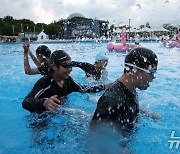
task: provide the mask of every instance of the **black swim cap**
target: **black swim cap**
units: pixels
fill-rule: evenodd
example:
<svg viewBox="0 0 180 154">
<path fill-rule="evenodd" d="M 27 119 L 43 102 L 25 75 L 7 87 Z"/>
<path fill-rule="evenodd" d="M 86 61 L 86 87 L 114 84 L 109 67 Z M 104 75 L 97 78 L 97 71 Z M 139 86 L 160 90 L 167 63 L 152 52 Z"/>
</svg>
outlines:
<svg viewBox="0 0 180 154">
<path fill-rule="evenodd" d="M 132 64 L 144 69 L 148 69 L 148 68 L 151 64 L 151 66 L 153 65 L 157 66 L 158 62 L 158 61 L 157 57 L 155 53 L 149 49 L 142 47 L 135 47 L 137 48 L 133 48 L 126 56 L 125 59 L 125 63 L 128 63 Z M 127 66 L 126 64 L 124 65 Z M 131 66 L 130 68 L 132 68 Z"/>
<path fill-rule="evenodd" d="M 44 55 L 46 57 L 50 57 L 51 51 L 47 46 L 43 45 L 39 46 L 36 50 L 36 54 L 39 55 Z"/>
<path fill-rule="evenodd" d="M 71 60 L 71 56 L 70 58 L 69 53 L 68 55 L 65 51 L 61 50 L 58 50 L 54 51 L 51 55 L 51 59 L 50 57 L 51 61 L 51 64 L 54 64 L 58 66 L 59 64 L 65 61 L 70 60 Z"/>
</svg>

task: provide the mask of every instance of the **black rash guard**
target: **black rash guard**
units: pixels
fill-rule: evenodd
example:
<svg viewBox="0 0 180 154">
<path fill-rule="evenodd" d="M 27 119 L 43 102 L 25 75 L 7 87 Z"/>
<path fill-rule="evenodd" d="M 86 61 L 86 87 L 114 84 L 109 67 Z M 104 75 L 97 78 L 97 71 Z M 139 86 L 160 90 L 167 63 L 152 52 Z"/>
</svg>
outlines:
<svg viewBox="0 0 180 154">
<path fill-rule="evenodd" d="M 97 124 L 101 122 L 110 122 L 114 124 L 120 128 L 126 128 L 130 129 L 133 127 L 133 123 L 136 122 L 137 116 L 139 112 L 139 106 L 136 99 L 136 96 L 129 91 L 124 84 L 120 82 L 118 81 L 119 80 L 115 81 L 111 87 L 107 90 L 105 92 L 100 98 L 98 101 L 97 107 L 94 114 L 92 121 L 92 125 L 95 124 Z"/>
<path fill-rule="evenodd" d="M 48 62 L 43 62 L 39 68 L 38 66 L 38 69 L 40 73 L 40 74 L 44 76 L 45 75 L 49 75 L 50 73 L 50 67 Z"/>
<path fill-rule="evenodd" d="M 101 75 L 102 71 L 101 73 L 102 70 L 96 70 L 94 65 L 89 63 L 84 62 L 80 62 L 74 61 L 72 63 L 73 67 L 78 67 L 85 71 L 87 77 L 89 77 L 94 76 L 92 77 L 96 80 L 99 80 L 100 79 L 102 74 Z"/>
<path fill-rule="evenodd" d="M 54 95 L 58 95 L 60 102 L 62 98 L 73 92 L 98 92 L 105 89 L 105 87 L 104 85 L 86 86 L 85 85 L 83 86 L 77 83 L 70 77 L 68 79 L 64 80 L 64 84 L 63 88 L 59 87 L 57 83 L 54 80 L 50 74 L 49 76 L 45 76 L 38 80 L 34 86 L 31 92 L 27 95 L 22 104 L 22 107 L 27 110 L 31 112 L 34 112 L 41 113 L 47 109 L 43 106 L 45 99 L 49 98 Z"/>
</svg>

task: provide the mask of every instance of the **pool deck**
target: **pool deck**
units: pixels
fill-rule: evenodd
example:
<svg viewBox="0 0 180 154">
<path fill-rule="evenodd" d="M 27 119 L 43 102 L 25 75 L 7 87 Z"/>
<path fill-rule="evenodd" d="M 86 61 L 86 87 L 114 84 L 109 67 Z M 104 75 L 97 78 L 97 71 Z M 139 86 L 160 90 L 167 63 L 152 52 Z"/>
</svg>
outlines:
<svg viewBox="0 0 180 154">
<path fill-rule="evenodd" d="M 75 39 L 77 40 L 73 39 L 60 39 L 62 40 L 58 39 L 60 40 L 55 40 L 39 41 L 34 41 L 30 43 L 81 43 L 79 42 L 85 43 L 89 43 L 87 42 L 92 43 L 107 43 L 112 41 L 109 39 L 104 40 L 100 39 L 91 39 L 87 40 L 83 39 L 85 40 L 81 40 Z M 140 40 L 140 43 L 146 43 L 157 42 L 157 43 L 161 41 L 162 40 L 156 40 L 152 39 L 154 40 Z M 19 41 L 17 42 L 0 42 L 0 44 L 6 44 L 19 43 L 23 43 Z M 130 43 L 135 43 L 135 40 L 128 40 L 125 42 Z M 116 40 L 116 43 L 120 43 L 120 40 Z"/>
</svg>

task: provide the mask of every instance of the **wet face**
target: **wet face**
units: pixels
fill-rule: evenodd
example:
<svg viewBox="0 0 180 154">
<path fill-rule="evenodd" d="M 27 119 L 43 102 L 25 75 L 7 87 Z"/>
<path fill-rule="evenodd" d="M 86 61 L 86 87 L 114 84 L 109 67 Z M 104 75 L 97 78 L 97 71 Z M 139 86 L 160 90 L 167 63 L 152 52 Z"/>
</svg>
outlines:
<svg viewBox="0 0 180 154">
<path fill-rule="evenodd" d="M 46 58 L 44 55 L 38 54 L 36 55 L 39 62 L 42 63 L 44 58 Z"/>
<path fill-rule="evenodd" d="M 61 63 L 60 62 L 59 68 L 56 66 L 53 67 L 54 71 L 54 73 L 57 77 L 58 78 L 63 79 L 61 80 L 69 78 L 69 75 L 72 70 L 71 64 L 71 60 L 66 60 L 68 61 L 65 61 Z"/>
<path fill-rule="evenodd" d="M 136 79 L 137 77 L 136 87 L 141 90 L 145 90 L 150 86 L 150 82 L 154 81 L 152 80 L 156 78 L 155 74 L 157 69 L 157 66 L 150 69 L 147 69 L 147 71 L 140 70 L 138 69 L 136 73 L 137 74 Z"/>
<path fill-rule="evenodd" d="M 103 69 L 107 66 L 108 62 L 107 60 L 103 60 L 99 61 L 99 66 L 102 70 Z"/>
</svg>

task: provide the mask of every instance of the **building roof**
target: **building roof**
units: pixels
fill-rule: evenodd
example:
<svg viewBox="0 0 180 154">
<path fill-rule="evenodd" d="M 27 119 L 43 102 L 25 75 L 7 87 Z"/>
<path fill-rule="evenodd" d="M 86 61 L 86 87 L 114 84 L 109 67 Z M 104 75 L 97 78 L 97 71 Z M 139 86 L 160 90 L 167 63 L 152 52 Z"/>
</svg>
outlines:
<svg viewBox="0 0 180 154">
<path fill-rule="evenodd" d="M 72 13 L 74 14 L 70 14 L 67 18 L 69 20 L 75 17 L 80 17 L 85 18 L 85 16 L 80 13 Z"/>
</svg>

